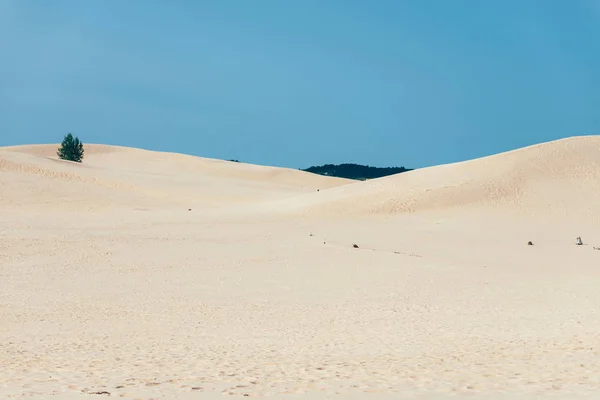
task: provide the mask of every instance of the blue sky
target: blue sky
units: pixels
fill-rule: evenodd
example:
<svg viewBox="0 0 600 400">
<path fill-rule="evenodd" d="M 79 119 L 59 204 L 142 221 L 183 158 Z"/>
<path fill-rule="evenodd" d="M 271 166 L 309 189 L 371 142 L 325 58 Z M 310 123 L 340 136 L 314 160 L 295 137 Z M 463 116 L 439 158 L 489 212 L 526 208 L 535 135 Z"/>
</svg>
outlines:
<svg viewBox="0 0 600 400">
<path fill-rule="evenodd" d="M 111 0 L 0 0 L 0 145 L 59 142 L 70 131 L 86 143 L 106 143 L 297 168 L 318 164 L 352 162 L 381 166 L 422 167 L 478 157 L 562 137 L 600 133 L 600 0 L 384 0 L 220 1 Z"/>
</svg>

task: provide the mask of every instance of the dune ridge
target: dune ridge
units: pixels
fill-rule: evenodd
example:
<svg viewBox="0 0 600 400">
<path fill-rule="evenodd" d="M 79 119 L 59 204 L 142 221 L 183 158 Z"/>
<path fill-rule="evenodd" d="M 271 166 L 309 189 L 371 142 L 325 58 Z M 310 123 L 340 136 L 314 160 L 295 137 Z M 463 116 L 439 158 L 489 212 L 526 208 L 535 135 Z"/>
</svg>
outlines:
<svg viewBox="0 0 600 400">
<path fill-rule="evenodd" d="M 210 174 L 216 177 L 233 178 L 238 178 L 257 181 L 266 180 L 282 185 L 300 186 L 304 184 L 321 185 L 325 188 L 355 181 L 347 179 L 330 177 L 307 173 L 303 171 L 288 168 L 264 166 L 199 157 L 185 154 L 147 150 L 129 147 L 98 144 L 85 144 L 85 162 L 81 165 L 110 168 L 112 163 L 116 163 L 119 169 L 138 169 L 145 172 L 154 172 L 166 169 L 178 169 L 182 172 L 196 172 L 204 174 Z M 56 159 L 56 150 L 59 144 L 50 144 L 48 145 L 27 145 L 0 147 L 0 151 L 14 152 L 52 159 Z"/>
<path fill-rule="evenodd" d="M 600 136 L 586 136 L 558 140 L 468 161 L 420 169 L 364 182 L 359 184 L 335 187 L 315 195 L 307 195 L 292 202 L 288 201 L 270 205 L 284 211 L 307 215 L 334 216 L 391 214 L 450 209 L 495 209 L 518 215 L 547 218 L 560 216 L 598 222 L 600 214 Z"/>
<path fill-rule="evenodd" d="M 123 190 L 134 201 L 145 207 L 161 199 L 165 205 L 194 207 L 201 206 L 217 207 L 232 204 L 241 204 L 271 197 L 277 198 L 284 194 L 300 193 L 353 182 L 349 180 L 321 176 L 291 169 L 267 167 L 209 159 L 180 154 L 159 152 L 115 146 L 87 144 L 84 162 L 80 164 L 57 159 L 56 152 L 58 145 L 32 145 L 0 147 L 0 183 L 27 181 L 26 193 L 20 193 L 14 189 L 3 193 L 0 201 L 24 206 L 28 199 L 35 199 L 34 192 L 48 204 L 61 203 L 71 203 L 75 208 L 87 199 L 93 204 L 102 197 L 100 188 L 109 189 L 105 194 L 106 199 L 95 208 L 119 207 L 120 202 L 109 199 Z M 76 191 L 77 185 L 83 186 Z"/>
<path fill-rule="evenodd" d="M 256 197 L 266 202 L 261 206 L 270 212 L 277 210 L 301 215 L 334 216 L 412 213 L 421 211 L 466 208 L 494 208 L 519 215 L 544 217 L 555 216 L 597 221 L 600 214 L 600 165 L 600 136 L 582 136 L 544 143 L 473 160 L 421 169 L 363 182 L 321 176 L 297 170 L 244 164 L 171 153 L 164 153 L 123 147 L 91 144 L 86 146 L 86 162 L 79 166 L 58 162 L 55 155 L 56 145 L 31 145 L 0 148 L 0 167 L 3 171 L 20 172 L 59 180 L 74 181 L 132 191 L 160 197 L 159 192 L 140 185 L 139 174 L 175 181 L 177 177 L 164 171 L 177 171 L 181 174 L 197 174 L 192 181 L 181 182 L 176 198 L 197 196 L 202 188 L 216 191 L 212 195 L 228 192 L 226 184 L 246 187 L 256 185 L 257 190 L 268 189 L 264 185 L 289 188 L 288 195 L 277 198 Z M 97 169 L 108 172 L 110 177 L 100 178 Z M 133 174 L 133 179 L 127 180 L 127 174 Z"/>
</svg>

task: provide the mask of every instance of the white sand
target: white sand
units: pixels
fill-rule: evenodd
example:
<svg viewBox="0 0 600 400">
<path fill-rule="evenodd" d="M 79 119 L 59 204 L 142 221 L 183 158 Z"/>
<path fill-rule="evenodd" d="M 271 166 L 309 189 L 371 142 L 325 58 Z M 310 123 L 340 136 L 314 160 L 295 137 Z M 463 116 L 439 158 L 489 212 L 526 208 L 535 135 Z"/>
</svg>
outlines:
<svg viewBox="0 0 600 400">
<path fill-rule="evenodd" d="M 56 145 L 0 148 L 0 398 L 27 397 L 68 399 L 109 397 L 89 393 L 110 392 L 110 397 L 136 399 L 191 399 L 222 398 L 222 394 L 319 399 L 324 398 L 357 399 L 440 398 L 465 394 L 481 398 L 530 398 L 553 395 L 560 398 L 596 398 L 600 390 L 600 251 L 593 248 L 600 245 L 600 137 L 583 137 L 553 142 L 468 162 L 425 169 L 366 182 L 354 182 L 295 171 L 108 146 L 88 145 L 83 165 L 55 160 Z M 582 236 L 585 246 L 575 246 L 575 237 Z"/>
</svg>

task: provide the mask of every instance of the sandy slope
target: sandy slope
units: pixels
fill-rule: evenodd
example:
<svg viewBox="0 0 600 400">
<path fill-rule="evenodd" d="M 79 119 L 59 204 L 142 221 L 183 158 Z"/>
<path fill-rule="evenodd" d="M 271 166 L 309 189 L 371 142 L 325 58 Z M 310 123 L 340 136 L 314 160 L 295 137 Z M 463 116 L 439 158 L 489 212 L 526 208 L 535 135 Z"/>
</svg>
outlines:
<svg viewBox="0 0 600 400">
<path fill-rule="evenodd" d="M 211 214 L 215 208 L 245 205 L 260 200 L 286 198 L 293 194 L 313 192 L 354 181 L 319 176 L 296 170 L 250 165 L 170 153 L 157 152 L 113 146 L 89 144 L 85 148 L 85 162 L 79 165 L 55 159 L 58 145 L 40 145 L 18 146 L 0 148 L 0 185 L 21 185 L 19 190 L 3 190 L 0 194 L 0 204 L 26 209 L 44 204 L 45 210 L 56 207 L 60 209 L 68 204 L 71 210 L 95 210 L 170 207 L 203 210 L 209 205 Z"/>
<path fill-rule="evenodd" d="M 546 218 L 561 217 L 587 219 L 600 222 L 600 137 L 596 136 L 570 138 L 528 147 L 484 158 L 447 165 L 421 169 L 366 182 L 361 185 L 341 186 L 323 193 L 302 197 L 293 202 L 286 200 L 278 203 L 279 208 L 303 214 L 314 214 L 332 216 L 391 214 L 447 210 L 459 210 L 466 207 L 471 213 L 474 209 L 501 209 L 510 214 Z"/>
<path fill-rule="evenodd" d="M 173 399 L 222 398 L 222 394 L 298 398 L 442 398 L 460 394 L 486 398 L 534 398 L 537 394 L 569 398 L 594 398 L 600 390 L 600 252 L 592 247 L 599 246 L 600 137 L 583 137 L 553 142 L 468 162 L 425 169 L 358 184 L 293 171 L 91 144 L 82 165 L 53 160 L 54 145 L 0 148 L 0 397 L 89 398 L 93 393 L 109 392 L 112 398 Z M 573 239 L 581 234 L 587 245 L 575 247 Z"/>
</svg>

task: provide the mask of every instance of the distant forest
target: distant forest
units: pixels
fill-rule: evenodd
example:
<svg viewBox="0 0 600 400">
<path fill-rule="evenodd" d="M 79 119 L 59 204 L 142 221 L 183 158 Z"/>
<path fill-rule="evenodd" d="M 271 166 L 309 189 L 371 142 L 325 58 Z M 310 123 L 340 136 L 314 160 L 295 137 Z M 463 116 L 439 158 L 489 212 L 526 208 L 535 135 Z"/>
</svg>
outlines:
<svg viewBox="0 0 600 400">
<path fill-rule="evenodd" d="M 372 179 L 404 172 L 412 170 L 404 167 L 376 167 L 354 164 L 349 164 L 348 163 L 339 165 L 327 164 L 320 166 L 313 166 L 302 170 L 308 172 L 322 175 L 359 180 L 363 180 Z"/>
</svg>

